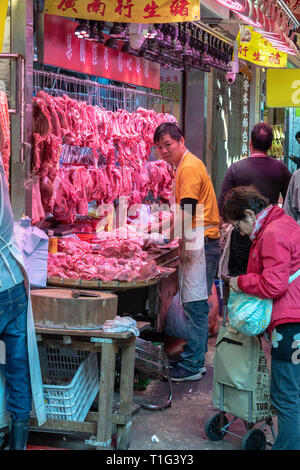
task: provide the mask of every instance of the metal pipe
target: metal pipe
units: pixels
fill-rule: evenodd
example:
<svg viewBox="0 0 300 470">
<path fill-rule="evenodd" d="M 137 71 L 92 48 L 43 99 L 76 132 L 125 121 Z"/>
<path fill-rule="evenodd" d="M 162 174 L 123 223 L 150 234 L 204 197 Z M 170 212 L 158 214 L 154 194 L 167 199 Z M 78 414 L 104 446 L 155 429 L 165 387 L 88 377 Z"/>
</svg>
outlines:
<svg viewBox="0 0 300 470">
<path fill-rule="evenodd" d="M 22 54 L 18 54 L 4 53 L 0 53 L 0 59 L 18 59 L 23 58 Z"/>
<path fill-rule="evenodd" d="M 20 83 L 20 150 L 19 159 L 20 163 L 24 163 L 25 160 L 24 155 L 24 147 L 25 141 L 24 143 L 25 135 L 25 81 L 25 62 L 23 58 L 22 57 L 20 64 L 20 76 L 21 74 Z"/>
<path fill-rule="evenodd" d="M 249 393 L 248 398 L 248 423 L 252 423 L 252 415 L 253 399 L 253 392 L 251 391 L 247 392 Z"/>
<path fill-rule="evenodd" d="M 225 43 L 230 44 L 228 45 L 233 46 L 234 41 L 229 39 L 229 38 L 224 37 L 223 35 L 217 32 L 212 28 L 211 28 L 205 24 L 201 21 L 194 21 L 193 24 L 195 24 L 202 30 L 221 40 Z"/>
<path fill-rule="evenodd" d="M 280 6 L 285 12 L 293 22 L 296 27 L 295 29 L 299 28 L 300 24 L 293 14 L 287 6 L 284 1 L 280 0 L 277 0 L 277 2 Z"/>
</svg>

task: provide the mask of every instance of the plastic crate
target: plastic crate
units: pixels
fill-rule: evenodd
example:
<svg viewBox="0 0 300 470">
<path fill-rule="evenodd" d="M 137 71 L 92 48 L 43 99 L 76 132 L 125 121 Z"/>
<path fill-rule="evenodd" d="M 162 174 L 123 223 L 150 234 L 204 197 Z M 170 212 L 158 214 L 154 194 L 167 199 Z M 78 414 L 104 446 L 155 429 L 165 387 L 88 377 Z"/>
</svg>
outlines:
<svg viewBox="0 0 300 470">
<path fill-rule="evenodd" d="M 40 346 L 39 353 L 41 366 L 42 376 L 52 379 L 72 379 L 67 385 L 50 385 L 43 383 L 43 390 L 46 408 L 46 414 L 47 418 L 83 422 L 94 400 L 99 389 L 99 371 L 97 357 L 97 353 L 88 353 L 84 351 L 51 348 Z"/>
</svg>

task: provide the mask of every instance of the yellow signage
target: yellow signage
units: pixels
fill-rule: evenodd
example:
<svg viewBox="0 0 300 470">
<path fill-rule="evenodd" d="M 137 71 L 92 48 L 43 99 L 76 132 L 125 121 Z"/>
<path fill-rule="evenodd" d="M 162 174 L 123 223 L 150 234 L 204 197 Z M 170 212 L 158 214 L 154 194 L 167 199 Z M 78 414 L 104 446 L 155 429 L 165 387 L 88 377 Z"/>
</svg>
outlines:
<svg viewBox="0 0 300 470">
<path fill-rule="evenodd" d="M 290 69 L 280 70 L 268 69 L 266 77 L 266 103 L 268 107 L 300 107 L 300 69 Z"/>
<path fill-rule="evenodd" d="M 0 54 L 2 51 L 4 36 L 5 28 L 5 24 L 7 13 L 8 4 L 8 0 L 1 0 L 0 5 Z"/>
<path fill-rule="evenodd" d="M 93 20 L 113 22 L 136 23 L 158 23 L 194 21 L 200 19 L 200 0 L 45 0 L 44 13 L 61 16 Z"/>
<path fill-rule="evenodd" d="M 238 34 L 237 39 L 239 46 L 239 58 L 263 67 L 284 68 L 287 66 L 287 54 L 276 49 L 260 34 L 255 31 L 253 27 L 249 26 L 242 26 Z"/>
</svg>

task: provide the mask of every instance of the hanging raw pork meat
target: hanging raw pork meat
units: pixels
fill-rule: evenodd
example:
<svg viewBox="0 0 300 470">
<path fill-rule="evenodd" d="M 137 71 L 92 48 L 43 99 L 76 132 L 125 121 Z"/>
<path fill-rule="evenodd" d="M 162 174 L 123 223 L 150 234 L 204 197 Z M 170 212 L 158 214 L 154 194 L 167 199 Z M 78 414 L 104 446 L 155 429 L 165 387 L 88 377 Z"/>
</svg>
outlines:
<svg viewBox="0 0 300 470">
<path fill-rule="evenodd" d="M 9 184 L 9 177 L 10 155 L 10 122 L 9 117 L 7 97 L 5 92 L 0 91 L 0 151 L 2 156 L 7 183 Z"/>
<path fill-rule="evenodd" d="M 33 225 L 41 221 L 45 218 L 45 214 L 42 203 L 41 199 L 40 186 L 40 182 L 39 178 L 35 178 L 32 184 L 32 223 Z"/>
<path fill-rule="evenodd" d="M 88 105 L 85 101 L 77 101 L 66 95 L 58 97 L 39 91 L 33 101 L 33 141 L 32 176 L 41 179 L 41 186 L 35 185 L 33 189 L 36 200 L 33 204 L 34 220 L 39 220 L 39 209 L 41 200 L 45 212 L 51 213 L 61 222 L 72 223 L 78 215 L 84 216 L 88 214 L 88 202 L 96 200 L 98 204 L 112 203 L 121 196 L 127 196 L 130 204 L 141 203 L 151 190 L 155 198 L 160 197 L 169 200 L 171 193 L 171 185 L 173 178 L 172 169 L 161 161 L 147 163 L 153 143 L 153 137 L 156 127 L 164 121 L 177 122 L 173 116 L 141 108 L 131 113 L 124 110 L 108 111 L 97 106 Z M 91 148 L 89 152 L 89 162 L 79 168 L 78 153 L 72 150 Z M 68 165 L 76 164 L 78 166 L 59 167 L 60 158 Z M 62 156 L 62 145 L 64 145 L 64 155 Z M 51 186 L 51 194 L 47 191 Z M 76 162 L 72 160 L 75 154 Z"/>
</svg>

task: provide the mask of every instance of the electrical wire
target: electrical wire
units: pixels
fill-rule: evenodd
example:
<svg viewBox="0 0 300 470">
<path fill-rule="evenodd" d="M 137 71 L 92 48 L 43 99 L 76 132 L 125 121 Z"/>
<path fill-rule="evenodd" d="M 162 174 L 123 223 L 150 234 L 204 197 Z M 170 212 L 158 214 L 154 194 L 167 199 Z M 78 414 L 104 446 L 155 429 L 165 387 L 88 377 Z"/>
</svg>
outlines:
<svg viewBox="0 0 300 470">
<path fill-rule="evenodd" d="M 161 357 L 160 360 L 164 370 L 165 371 L 164 378 L 166 378 L 168 382 L 169 394 L 168 398 L 166 402 L 167 403 L 159 404 L 141 403 L 141 406 L 146 409 L 155 410 L 162 410 L 167 408 L 171 406 L 172 402 L 172 387 L 171 380 L 169 374 L 168 361 Z M 148 351 L 138 346 L 136 346 L 136 350 L 138 350 L 150 355 L 150 359 L 141 358 L 138 358 L 141 360 L 145 362 L 150 362 L 153 364 L 155 364 L 151 359 L 156 359 L 151 352 Z"/>
</svg>

